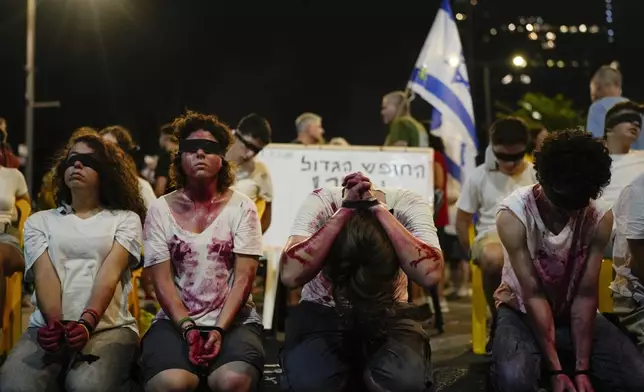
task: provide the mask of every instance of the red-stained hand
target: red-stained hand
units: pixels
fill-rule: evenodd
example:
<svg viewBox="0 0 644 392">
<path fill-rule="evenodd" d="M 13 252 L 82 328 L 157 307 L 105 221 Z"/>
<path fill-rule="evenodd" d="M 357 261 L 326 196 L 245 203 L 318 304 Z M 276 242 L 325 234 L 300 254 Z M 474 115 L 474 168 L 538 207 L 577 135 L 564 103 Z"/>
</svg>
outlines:
<svg viewBox="0 0 644 392">
<path fill-rule="evenodd" d="M 90 337 L 89 330 L 82 324 L 75 321 L 69 321 L 65 326 L 65 333 L 67 341 L 68 346 L 73 350 L 77 351 L 81 351 L 88 342 Z"/>
<path fill-rule="evenodd" d="M 564 374 L 558 374 L 551 377 L 552 388 L 553 392 L 577 392 L 576 388 L 568 376 Z"/>
<path fill-rule="evenodd" d="M 58 351 L 61 347 L 64 341 L 65 333 L 65 329 L 62 323 L 58 320 L 50 320 L 47 325 L 38 329 L 37 334 L 37 340 L 40 346 L 46 351 L 50 352 L 54 352 Z"/>
<path fill-rule="evenodd" d="M 581 374 L 576 376 L 575 377 L 576 392 L 594 392 L 594 389 L 590 380 L 589 376 L 584 374 Z"/>
<path fill-rule="evenodd" d="M 214 330 L 209 333 L 208 338 L 204 346 L 204 349 L 201 358 L 204 362 L 209 363 L 215 359 L 218 355 L 220 353 L 222 341 L 222 337 L 219 331 Z"/>
<path fill-rule="evenodd" d="M 189 360 L 195 365 L 199 366 L 203 366 L 205 363 L 202 357 L 204 353 L 204 341 L 199 331 L 195 329 L 191 329 L 186 335 L 186 342 L 188 346 Z"/>
<path fill-rule="evenodd" d="M 350 201 L 356 201 L 366 199 L 373 197 L 373 195 L 370 191 L 372 185 L 370 179 L 359 172 L 347 175 L 343 180 L 342 186 L 344 187 L 344 199 Z"/>
</svg>

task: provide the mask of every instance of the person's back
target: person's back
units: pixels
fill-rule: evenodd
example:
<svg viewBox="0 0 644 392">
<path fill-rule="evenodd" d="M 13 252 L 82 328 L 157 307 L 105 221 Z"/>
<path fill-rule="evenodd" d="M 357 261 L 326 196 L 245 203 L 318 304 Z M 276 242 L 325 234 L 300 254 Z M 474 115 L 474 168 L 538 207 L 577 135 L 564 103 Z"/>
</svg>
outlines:
<svg viewBox="0 0 644 392">
<path fill-rule="evenodd" d="M 408 115 L 395 118 L 389 125 L 389 132 L 385 142 L 385 146 L 390 146 L 403 145 L 409 147 L 429 147 L 429 139 L 428 132 L 422 124 L 412 117 Z"/>
</svg>

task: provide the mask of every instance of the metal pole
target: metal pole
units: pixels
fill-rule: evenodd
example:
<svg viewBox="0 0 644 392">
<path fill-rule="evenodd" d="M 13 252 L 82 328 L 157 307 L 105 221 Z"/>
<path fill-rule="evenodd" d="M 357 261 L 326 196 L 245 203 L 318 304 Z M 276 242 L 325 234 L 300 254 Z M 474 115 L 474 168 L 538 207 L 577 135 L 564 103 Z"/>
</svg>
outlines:
<svg viewBox="0 0 644 392">
<path fill-rule="evenodd" d="M 29 191 L 35 194 L 33 187 L 34 173 L 33 174 L 34 164 L 34 112 L 35 90 L 35 67 L 36 13 L 36 0 L 27 0 L 27 30 L 26 35 L 27 39 L 26 54 L 26 65 L 25 69 L 26 73 L 26 115 L 25 128 L 27 149 L 28 153 L 27 160 L 26 174 Z"/>
<path fill-rule="evenodd" d="M 484 91 L 485 99 L 484 97 L 485 105 L 485 113 L 486 121 L 485 128 L 487 129 L 492 123 L 492 105 L 491 84 L 491 80 L 490 69 L 487 63 L 483 67 L 483 75 Z"/>
</svg>

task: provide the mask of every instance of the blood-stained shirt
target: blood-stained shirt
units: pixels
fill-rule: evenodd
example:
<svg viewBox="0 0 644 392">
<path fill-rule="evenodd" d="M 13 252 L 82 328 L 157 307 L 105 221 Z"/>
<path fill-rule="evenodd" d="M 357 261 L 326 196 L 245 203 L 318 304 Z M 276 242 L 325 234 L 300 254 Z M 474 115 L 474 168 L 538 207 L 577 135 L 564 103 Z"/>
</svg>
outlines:
<svg viewBox="0 0 644 392">
<path fill-rule="evenodd" d="M 587 263 L 592 241 L 599 222 L 610 209 L 607 203 L 592 200 L 589 206 L 579 211 L 571 217 L 565 227 L 557 234 L 552 233 L 544 224 L 536 204 L 537 197 L 543 197 L 540 185 L 531 185 L 516 190 L 500 204 L 499 211 L 510 210 L 525 226 L 529 253 L 534 267 L 552 310 L 554 319 L 568 319 L 571 305 Z M 495 294 L 496 305 L 505 304 L 522 312 L 526 313 L 521 287 L 509 259 L 508 253 L 504 250 L 504 264 L 502 272 L 502 282 Z"/>
<path fill-rule="evenodd" d="M 440 247 L 433 219 L 433 212 L 428 202 L 415 192 L 409 190 L 397 188 L 381 188 L 375 189 L 384 193 L 386 206 L 393 210 L 393 214 L 400 223 L 413 235 L 425 243 L 439 249 Z M 299 236 L 310 237 L 322 227 L 340 207 L 342 203 L 342 187 L 316 189 L 307 197 L 297 213 L 290 236 Z M 335 306 L 332 296 L 332 289 L 331 282 L 320 272 L 316 277 L 304 285 L 302 292 L 301 301 L 309 301 L 328 306 Z M 401 302 L 407 302 L 408 298 L 407 288 L 408 284 L 407 274 L 401 273 L 396 283 L 395 300 Z"/>
<path fill-rule="evenodd" d="M 144 228 L 145 268 L 164 262 L 172 262 L 174 283 L 180 296 L 190 315 L 199 326 L 214 326 L 230 292 L 234 278 L 234 270 L 235 254 L 262 256 L 262 240 L 261 227 L 255 205 L 249 198 L 233 190 L 230 200 L 211 224 L 202 233 L 196 233 L 183 229 L 176 221 L 169 207 L 166 195 L 158 199 L 149 207 Z M 250 295 L 247 304 L 237 313 L 236 324 L 261 323 Z M 163 309 L 158 313 L 157 318 L 169 318 Z"/>
</svg>

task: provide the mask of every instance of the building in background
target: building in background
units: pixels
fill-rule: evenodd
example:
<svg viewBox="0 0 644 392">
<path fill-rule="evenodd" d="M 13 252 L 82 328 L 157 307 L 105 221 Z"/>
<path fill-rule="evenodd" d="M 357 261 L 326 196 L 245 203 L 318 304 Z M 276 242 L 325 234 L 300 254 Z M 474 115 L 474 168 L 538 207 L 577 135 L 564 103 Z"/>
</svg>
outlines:
<svg viewBox="0 0 644 392">
<path fill-rule="evenodd" d="M 588 83 L 592 74 L 599 66 L 609 64 L 618 58 L 616 48 L 621 30 L 615 27 L 622 13 L 615 3 L 626 0 L 601 0 L 567 1 L 566 7 L 561 7 L 561 1 L 545 0 L 538 2 L 528 2 L 508 0 L 457 0 L 454 5 L 455 17 L 460 27 L 467 56 L 474 59 L 470 64 L 478 123 L 487 122 L 488 112 L 494 112 L 495 101 L 512 105 L 526 92 L 540 92 L 550 96 L 561 94 L 573 100 L 579 109 L 587 108 L 589 103 Z M 490 99 L 486 98 L 486 87 L 489 91 Z"/>
</svg>

